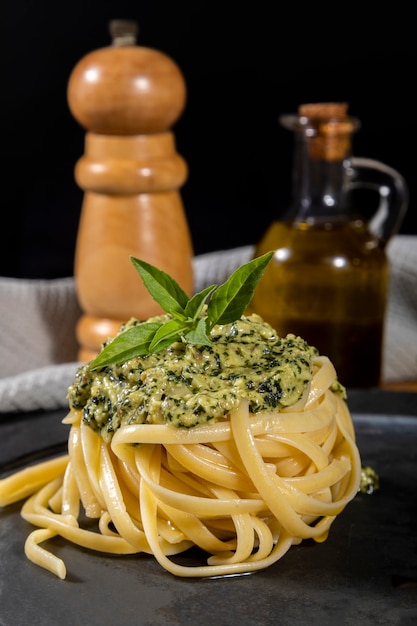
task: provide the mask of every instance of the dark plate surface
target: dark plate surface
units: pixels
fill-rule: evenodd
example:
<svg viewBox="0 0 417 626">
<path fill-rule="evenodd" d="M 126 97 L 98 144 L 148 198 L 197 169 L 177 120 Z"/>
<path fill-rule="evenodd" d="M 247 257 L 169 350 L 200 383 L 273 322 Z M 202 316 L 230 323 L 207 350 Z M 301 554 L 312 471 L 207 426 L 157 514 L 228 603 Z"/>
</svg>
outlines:
<svg viewBox="0 0 417 626">
<path fill-rule="evenodd" d="M 24 541 L 31 527 L 20 516 L 21 503 L 0 510 L 0 625 L 5 626 L 153 626 L 290 625 L 417 625 L 417 394 L 407 393 L 351 390 L 349 399 L 363 465 L 371 465 L 380 476 L 381 490 L 373 495 L 358 494 L 333 523 L 328 540 L 321 544 L 308 541 L 292 547 L 284 557 L 269 569 L 251 575 L 218 579 L 177 579 L 162 569 L 154 559 L 146 555 L 118 557 L 95 554 L 59 539 L 50 542 L 51 549 L 65 560 L 68 578 L 63 581 L 29 562 L 24 555 Z M 61 425 L 64 411 L 0 416 L 0 475 L 65 450 L 68 427 Z"/>
</svg>

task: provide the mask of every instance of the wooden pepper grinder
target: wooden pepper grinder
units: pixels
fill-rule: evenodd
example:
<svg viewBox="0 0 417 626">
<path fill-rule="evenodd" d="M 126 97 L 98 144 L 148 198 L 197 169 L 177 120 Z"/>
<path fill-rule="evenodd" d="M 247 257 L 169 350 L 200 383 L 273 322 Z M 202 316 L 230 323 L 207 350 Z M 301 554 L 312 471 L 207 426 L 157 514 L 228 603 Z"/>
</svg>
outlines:
<svg viewBox="0 0 417 626">
<path fill-rule="evenodd" d="M 187 178 L 188 170 L 186 162 L 176 151 L 174 135 L 169 129 L 181 114 L 185 105 L 186 85 L 180 70 L 171 59 L 159 51 L 136 45 L 137 22 L 115 19 L 110 24 L 113 45 L 90 52 L 76 65 L 70 76 L 67 95 L 69 107 L 76 120 L 88 131 L 85 138 L 85 153 L 75 166 L 75 181 L 85 191 L 76 244 L 74 273 L 78 299 L 83 312 L 77 328 L 77 338 L 80 345 L 79 360 L 86 361 L 94 358 L 104 340 L 115 335 L 121 324 L 133 316 L 142 320 L 163 311 L 147 292 L 130 260 L 131 255 L 145 260 L 172 275 L 190 296 L 193 285 L 192 260 L 193 252 L 190 234 L 179 190 Z"/>
</svg>

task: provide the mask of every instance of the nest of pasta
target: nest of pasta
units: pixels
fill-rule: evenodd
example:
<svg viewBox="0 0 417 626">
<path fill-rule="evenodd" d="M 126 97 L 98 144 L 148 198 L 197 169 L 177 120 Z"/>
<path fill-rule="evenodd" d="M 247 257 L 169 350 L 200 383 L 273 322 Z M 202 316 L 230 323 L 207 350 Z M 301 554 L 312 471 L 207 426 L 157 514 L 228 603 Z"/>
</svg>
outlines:
<svg viewBox="0 0 417 626">
<path fill-rule="evenodd" d="M 220 576 L 251 572 L 268 567 L 280 559 L 292 545 L 309 538 L 322 543 L 327 537 L 332 523 L 358 491 L 361 467 L 352 420 L 345 397 L 337 389 L 336 371 L 327 357 L 314 355 L 311 364 L 311 377 L 301 398 L 295 404 L 253 414 L 245 397 L 223 419 L 191 428 L 176 428 L 169 424 L 126 424 L 119 427 L 109 442 L 83 420 L 82 410 L 71 409 L 64 422 L 71 425 L 67 455 L 39 464 L 0 481 L 0 505 L 28 497 L 21 512 L 24 519 L 37 527 L 27 538 L 25 549 L 28 558 L 62 578 L 66 576 L 65 564 L 41 545 L 46 540 L 58 535 L 75 544 L 100 552 L 116 554 L 152 553 L 163 568 L 177 576 L 190 577 Z M 176 556 L 193 547 L 200 548 L 205 559 L 197 566 L 183 565 Z M 97 522 L 96 527 L 82 523 L 86 518 Z"/>
</svg>

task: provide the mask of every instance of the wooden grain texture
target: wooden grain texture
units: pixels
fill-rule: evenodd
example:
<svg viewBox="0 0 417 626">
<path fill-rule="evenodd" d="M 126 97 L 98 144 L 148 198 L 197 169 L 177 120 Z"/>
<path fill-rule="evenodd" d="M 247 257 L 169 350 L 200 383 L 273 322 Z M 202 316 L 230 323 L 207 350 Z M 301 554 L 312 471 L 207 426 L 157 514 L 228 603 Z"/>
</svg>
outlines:
<svg viewBox="0 0 417 626">
<path fill-rule="evenodd" d="M 78 299 L 83 313 L 77 328 L 81 360 L 92 358 L 106 339 L 116 333 L 120 325 L 131 317 L 144 319 L 163 312 L 148 292 L 130 261 L 131 256 L 141 258 L 171 275 L 190 296 L 193 288 L 192 258 L 193 248 L 180 191 L 188 175 L 188 167 L 184 159 L 177 153 L 174 134 L 170 129 L 185 107 L 186 87 L 181 71 L 171 59 L 159 51 L 135 45 L 118 46 L 113 45 L 89 53 L 75 66 L 68 82 L 68 103 L 74 117 L 87 131 L 85 138 L 85 151 L 75 166 L 74 177 L 84 195 L 77 237 L 74 272 Z"/>
</svg>

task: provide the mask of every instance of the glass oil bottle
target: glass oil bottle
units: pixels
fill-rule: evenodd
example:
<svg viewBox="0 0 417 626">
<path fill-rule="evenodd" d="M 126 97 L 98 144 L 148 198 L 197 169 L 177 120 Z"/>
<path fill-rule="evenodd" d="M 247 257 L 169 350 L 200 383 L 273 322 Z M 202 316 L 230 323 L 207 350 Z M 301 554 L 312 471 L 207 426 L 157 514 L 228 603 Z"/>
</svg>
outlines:
<svg viewBox="0 0 417 626">
<path fill-rule="evenodd" d="M 283 219 L 273 222 L 256 247 L 254 257 L 274 249 L 274 255 L 256 290 L 248 312 L 257 312 L 283 336 L 289 333 L 300 335 L 332 361 L 341 383 L 347 387 L 375 387 L 381 384 L 384 326 L 389 280 L 389 270 L 386 248 L 389 238 L 398 231 L 407 207 L 408 191 L 405 181 L 398 172 L 378 161 L 352 157 L 352 134 L 359 128 L 359 121 L 347 114 L 347 103 L 319 103 L 299 106 L 298 115 L 285 115 L 280 118 L 282 125 L 295 133 L 295 156 L 293 172 L 293 204 Z M 377 210 L 369 217 L 364 217 L 355 206 L 354 195 L 362 189 L 367 189 L 378 194 Z"/>
</svg>

